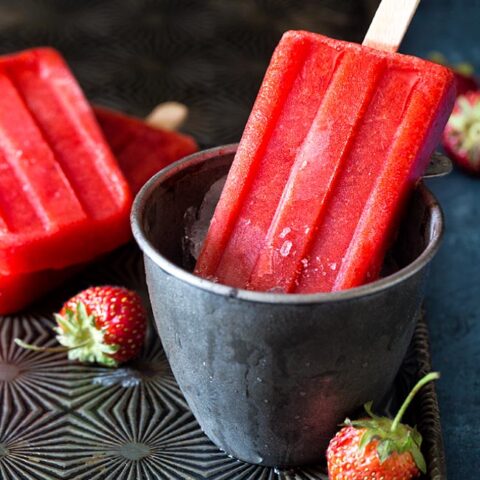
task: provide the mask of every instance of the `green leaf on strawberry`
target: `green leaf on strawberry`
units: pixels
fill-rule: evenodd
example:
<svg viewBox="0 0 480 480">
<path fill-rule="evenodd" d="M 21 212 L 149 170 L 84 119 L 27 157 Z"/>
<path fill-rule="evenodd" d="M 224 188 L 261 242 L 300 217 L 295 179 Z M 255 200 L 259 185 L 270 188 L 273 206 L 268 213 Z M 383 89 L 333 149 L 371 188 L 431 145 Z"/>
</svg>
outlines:
<svg viewBox="0 0 480 480">
<path fill-rule="evenodd" d="M 105 341 L 106 328 L 97 328 L 96 323 L 95 316 L 87 313 L 86 305 L 82 302 L 78 302 L 77 308 L 76 312 L 66 308 L 65 315 L 55 314 L 55 318 L 58 325 L 54 329 L 57 334 L 57 339 L 60 344 L 68 348 L 68 356 L 70 360 L 77 360 L 87 363 L 96 363 L 108 366 L 117 366 L 117 361 L 112 357 L 119 349 L 119 345 L 113 344 L 107 344 Z"/>
<path fill-rule="evenodd" d="M 29 345 L 19 339 L 15 340 L 18 345 L 36 351 L 67 352 L 70 360 L 99 364 L 113 367 L 137 356 L 143 344 L 146 327 L 146 314 L 138 294 L 121 287 L 104 286 L 86 289 L 66 302 L 59 314 L 55 314 L 55 319 L 57 324 L 54 328 L 57 340 L 63 347 L 44 348 L 33 345 Z"/>
</svg>

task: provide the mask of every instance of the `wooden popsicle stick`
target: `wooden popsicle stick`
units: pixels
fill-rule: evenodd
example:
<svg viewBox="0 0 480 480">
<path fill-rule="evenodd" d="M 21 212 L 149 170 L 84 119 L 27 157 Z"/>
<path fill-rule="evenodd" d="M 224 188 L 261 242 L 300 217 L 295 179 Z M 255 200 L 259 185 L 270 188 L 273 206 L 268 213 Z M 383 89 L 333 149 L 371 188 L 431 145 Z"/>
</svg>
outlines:
<svg viewBox="0 0 480 480">
<path fill-rule="evenodd" d="M 183 104 L 171 101 L 159 104 L 152 111 L 145 119 L 146 123 L 153 127 L 160 128 L 173 131 L 178 129 L 185 121 L 188 115 L 188 108 Z"/>
<path fill-rule="evenodd" d="M 419 4 L 421 0 L 382 0 L 374 17 L 362 45 L 381 50 L 392 52 L 396 52 L 405 34 Z"/>
</svg>

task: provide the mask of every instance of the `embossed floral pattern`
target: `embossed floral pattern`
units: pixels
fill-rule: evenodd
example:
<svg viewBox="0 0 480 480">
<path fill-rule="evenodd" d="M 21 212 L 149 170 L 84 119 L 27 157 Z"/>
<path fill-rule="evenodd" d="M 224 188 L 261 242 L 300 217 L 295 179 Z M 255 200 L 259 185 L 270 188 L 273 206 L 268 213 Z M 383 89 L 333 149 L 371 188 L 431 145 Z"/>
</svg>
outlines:
<svg viewBox="0 0 480 480">
<path fill-rule="evenodd" d="M 41 478 L 47 480 L 60 478 L 91 479 L 227 479 L 263 480 L 279 478 L 304 480 L 322 478 L 322 469 L 277 472 L 269 468 L 246 464 L 229 457 L 218 449 L 203 433 L 191 413 L 175 381 L 153 326 L 149 325 L 145 345 L 140 358 L 116 369 L 67 362 L 65 354 L 39 353 L 24 350 L 14 344 L 13 339 L 18 337 L 42 346 L 55 344 L 51 317 L 42 313 L 49 306 L 27 314 L 0 318 L 0 475 L 8 480 Z M 67 286 L 53 303 L 59 304 L 68 297 L 73 289 L 94 283 L 122 284 L 146 295 L 139 252 L 135 247 L 125 247 L 83 273 L 75 281 L 75 286 Z"/>
</svg>

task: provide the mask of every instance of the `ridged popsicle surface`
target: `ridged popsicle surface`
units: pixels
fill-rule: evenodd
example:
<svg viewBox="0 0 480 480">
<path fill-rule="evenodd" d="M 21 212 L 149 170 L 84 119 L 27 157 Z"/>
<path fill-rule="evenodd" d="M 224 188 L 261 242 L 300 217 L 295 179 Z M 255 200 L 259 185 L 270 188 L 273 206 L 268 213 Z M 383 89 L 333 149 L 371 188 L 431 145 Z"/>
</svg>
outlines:
<svg viewBox="0 0 480 480">
<path fill-rule="evenodd" d="M 125 242 L 130 236 L 128 219 L 131 202 L 130 190 L 97 124 L 91 109 L 61 56 L 51 48 L 32 50 L 0 58 L 0 177 L 0 273 L 6 274 L 36 271 L 45 268 L 59 268 L 91 259 Z"/>
<path fill-rule="evenodd" d="M 110 147 L 133 193 L 137 192 L 151 176 L 163 168 L 177 160 L 198 150 L 196 142 L 190 137 L 177 132 L 167 131 L 151 127 L 139 119 L 106 108 L 94 107 L 95 116 Z M 0 275 L 0 314 L 8 314 L 23 308 L 42 295 L 61 284 L 86 265 L 77 263 L 75 266 L 55 270 L 51 269 L 25 273 Z M 30 213 L 28 206 L 14 211 L 21 232 L 26 222 L 36 218 L 34 213 L 30 219 L 25 215 Z M 0 202 L 3 195 L 13 194 L 13 198 L 7 200 L 7 205 L 15 201 L 15 196 L 18 192 L 17 188 L 0 190 Z M 26 196 L 20 195 L 20 201 L 26 200 Z M 77 210 L 83 215 L 81 208 Z"/>
<path fill-rule="evenodd" d="M 123 173 L 129 184 L 133 194 L 137 193 L 147 180 L 163 168 L 180 159 L 197 151 L 199 147 L 193 138 L 175 131 L 169 131 L 149 126 L 141 120 L 127 115 L 104 108 L 95 107 L 94 112 L 97 120 L 112 150 Z"/>
<path fill-rule="evenodd" d="M 197 274 L 224 284 L 253 290 L 298 293 L 328 292 L 357 286 L 377 278 L 386 251 L 393 237 L 403 205 L 411 189 L 424 171 L 453 105 L 454 90 L 452 73 L 445 68 L 413 57 L 387 53 L 306 32 L 287 32 L 276 49 L 247 125 L 195 269 Z"/>
</svg>

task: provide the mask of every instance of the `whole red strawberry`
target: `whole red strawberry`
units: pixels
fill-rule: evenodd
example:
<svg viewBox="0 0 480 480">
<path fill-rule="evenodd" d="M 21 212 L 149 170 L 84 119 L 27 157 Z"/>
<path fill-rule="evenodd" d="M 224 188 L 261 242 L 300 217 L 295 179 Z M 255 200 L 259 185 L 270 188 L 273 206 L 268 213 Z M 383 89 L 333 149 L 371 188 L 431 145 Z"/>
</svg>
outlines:
<svg viewBox="0 0 480 480">
<path fill-rule="evenodd" d="M 443 133 L 442 143 L 447 153 L 458 165 L 471 173 L 480 174 L 480 91 L 473 92 L 473 91 L 458 97 L 455 104 L 453 111 Z"/>
<path fill-rule="evenodd" d="M 463 74 L 456 71 L 455 74 L 457 92 L 457 96 L 464 95 L 471 91 L 477 91 L 480 87 L 477 80 L 473 75 Z"/>
<path fill-rule="evenodd" d="M 346 418 L 345 425 L 330 442 L 327 451 L 328 474 L 330 480 L 408 480 L 418 477 L 421 472 L 426 473 L 426 464 L 420 449 L 422 440 L 421 436 L 416 429 L 400 423 L 401 418 L 414 396 L 423 385 L 439 377 L 439 373 L 433 372 L 424 377 L 416 384 L 393 420 L 385 417 L 378 417 L 371 412 L 371 403 L 364 406 L 370 417 L 353 422 Z"/>
<path fill-rule="evenodd" d="M 54 316 L 58 324 L 54 329 L 57 334 L 57 340 L 64 346 L 56 349 L 42 348 L 28 345 L 16 338 L 16 343 L 26 348 L 41 351 L 67 351 L 69 359 L 84 362 L 96 363 L 108 366 L 115 366 L 136 357 L 142 348 L 146 329 L 146 314 L 138 294 L 123 287 L 107 286 L 89 288 L 81 292 L 66 302 L 59 313 Z"/>
</svg>

